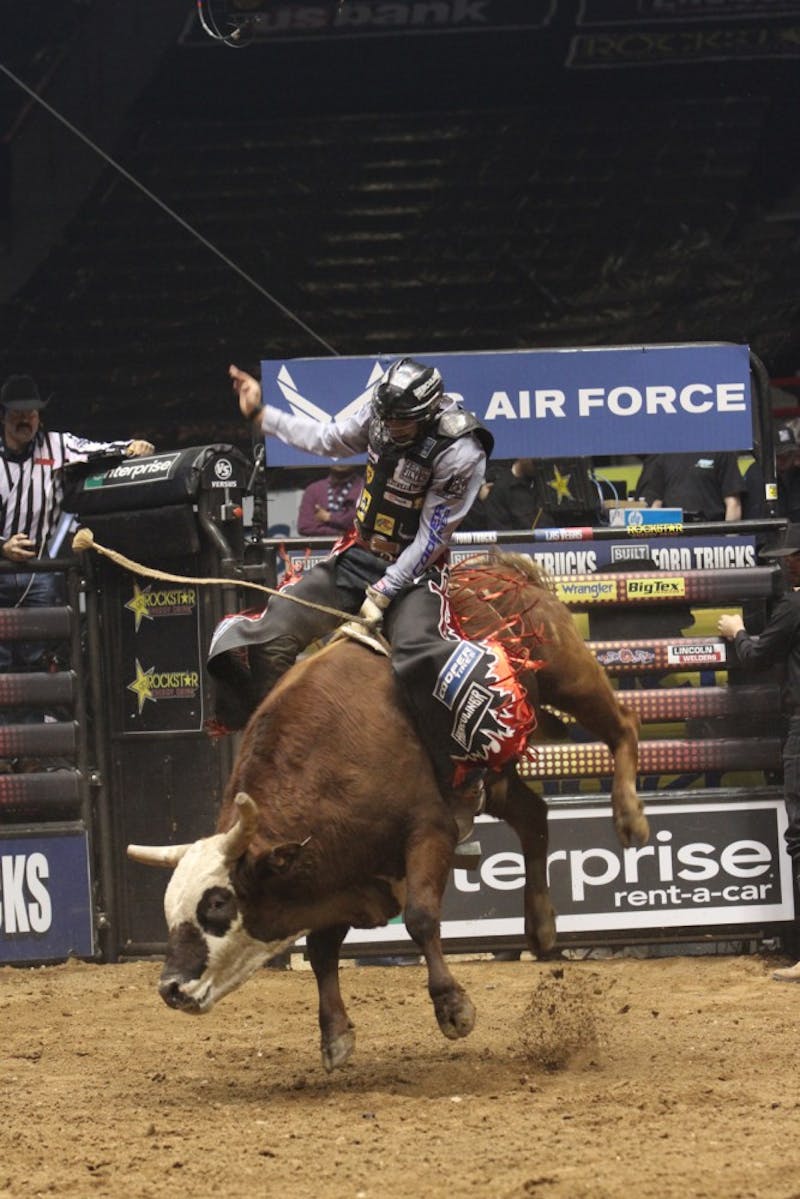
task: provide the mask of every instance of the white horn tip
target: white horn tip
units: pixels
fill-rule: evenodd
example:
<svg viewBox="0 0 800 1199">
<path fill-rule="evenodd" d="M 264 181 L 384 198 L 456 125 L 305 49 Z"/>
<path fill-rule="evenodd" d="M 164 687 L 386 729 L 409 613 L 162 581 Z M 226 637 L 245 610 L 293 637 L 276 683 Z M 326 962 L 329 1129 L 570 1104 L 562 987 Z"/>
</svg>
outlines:
<svg viewBox="0 0 800 1199">
<path fill-rule="evenodd" d="M 249 812 L 254 815 L 257 811 L 257 807 L 254 800 L 246 792 L 239 792 L 235 797 L 234 802 L 240 810 Z"/>
<path fill-rule="evenodd" d="M 190 843 L 182 845 L 166 846 L 148 846 L 132 844 L 128 845 L 126 851 L 128 857 L 143 864 L 166 867 L 175 867 L 190 847 Z"/>
</svg>

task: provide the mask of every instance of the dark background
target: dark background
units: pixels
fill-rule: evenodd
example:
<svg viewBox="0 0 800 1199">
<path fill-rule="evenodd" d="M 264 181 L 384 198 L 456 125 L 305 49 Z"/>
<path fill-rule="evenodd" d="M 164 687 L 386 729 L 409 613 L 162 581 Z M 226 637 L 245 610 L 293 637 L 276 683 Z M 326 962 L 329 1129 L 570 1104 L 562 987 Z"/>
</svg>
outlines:
<svg viewBox="0 0 800 1199">
<path fill-rule="evenodd" d="M 264 289 L 246 280 L 3 75 L 0 84 L 0 374 L 31 372 L 52 400 L 51 425 L 99 436 L 148 435 L 160 448 L 223 441 L 249 445 L 226 379 L 229 361 L 255 371 L 261 358 L 303 356 L 723 340 L 748 343 L 778 380 L 800 370 L 800 135 L 800 4 L 794 0 L 555 1 L 475 0 L 471 12 L 499 20 L 515 9 L 539 20 L 539 27 L 343 38 L 330 30 L 313 40 L 256 40 L 237 50 L 215 41 L 199 28 L 191 0 L 7 1 L 1 4 L 0 61 Z M 278 23 L 297 1 L 241 3 L 239 9 Z M 453 23 L 461 0 L 439 0 L 427 10 Z M 238 21 L 220 0 L 210 11 L 224 31 Z M 404 5 L 372 3 L 371 10 L 396 15 Z"/>
</svg>

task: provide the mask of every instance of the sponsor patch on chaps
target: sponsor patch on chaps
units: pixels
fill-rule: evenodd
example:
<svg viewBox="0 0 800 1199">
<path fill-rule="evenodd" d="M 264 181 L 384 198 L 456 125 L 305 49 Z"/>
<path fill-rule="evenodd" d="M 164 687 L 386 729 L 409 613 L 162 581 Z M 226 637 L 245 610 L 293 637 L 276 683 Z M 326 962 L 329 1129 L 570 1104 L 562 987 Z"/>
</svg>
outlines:
<svg viewBox="0 0 800 1199">
<path fill-rule="evenodd" d="M 457 710 L 453 724 L 452 733 L 453 739 L 469 753 L 472 749 L 474 739 L 491 704 L 491 695 L 490 690 L 474 682 L 468 689 Z"/>
<path fill-rule="evenodd" d="M 438 677 L 434 689 L 434 696 L 449 708 L 453 708 L 461 688 L 474 665 L 481 659 L 483 652 L 479 647 L 468 642 L 460 642 L 458 647 L 449 657 Z"/>
</svg>

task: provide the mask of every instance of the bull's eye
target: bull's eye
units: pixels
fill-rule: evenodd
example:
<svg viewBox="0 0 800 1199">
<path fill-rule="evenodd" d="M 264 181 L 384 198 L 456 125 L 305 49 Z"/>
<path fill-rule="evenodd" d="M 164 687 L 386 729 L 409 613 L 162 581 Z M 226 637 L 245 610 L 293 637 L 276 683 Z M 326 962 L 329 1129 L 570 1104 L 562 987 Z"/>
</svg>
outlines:
<svg viewBox="0 0 800 1199">
<path fill-rule="evenodd" d="M 204 892 L 197 906 L 197 918 L 202 929 L 211 935 L 222 936 L 228 932 L 237 913 L 237 905 L 234 893 L 230 889 L 223 887 L 211 887 Z"/>
</svg>

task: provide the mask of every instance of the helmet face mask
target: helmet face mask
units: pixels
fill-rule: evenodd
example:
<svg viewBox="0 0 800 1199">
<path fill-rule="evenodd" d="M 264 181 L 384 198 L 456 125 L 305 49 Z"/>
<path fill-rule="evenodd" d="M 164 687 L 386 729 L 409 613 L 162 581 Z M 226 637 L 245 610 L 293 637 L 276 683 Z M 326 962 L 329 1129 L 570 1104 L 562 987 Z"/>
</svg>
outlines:
<svg viewBox="0 0 800 1199">
<path fill-rule="evenodd" d="M 396 446 L 403 447 L 413 444 L 424 426 L 423 422 L 412 420 L 399 420 L 391 419 L 382 423 L 382 427 L 389 442 Z"/>
<path fill-rule="evenodd" d="M 380 424 L 384 440 L 400 446 L 411 444 L 439 410 L 444 392 L 441 375 L 436 368 L 423 365 L 410 359 L 401 359 L 391 365 L 376 386 L 373 396 L 372 409 Z"/>
</svg>

